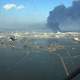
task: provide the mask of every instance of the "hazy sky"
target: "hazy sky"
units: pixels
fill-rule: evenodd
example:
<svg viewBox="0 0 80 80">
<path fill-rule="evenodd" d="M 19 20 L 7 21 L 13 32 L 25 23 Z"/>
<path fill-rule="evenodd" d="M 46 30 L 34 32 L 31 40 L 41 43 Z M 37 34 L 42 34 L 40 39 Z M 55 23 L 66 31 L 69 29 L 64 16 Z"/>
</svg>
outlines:
<svg viewBox="0 0 80 80">
<path fill-rule="evenodd" d="M 55 8 L 53 7 L 59 6 L 57 5 L 63 4 L 67 6 L 70 6 L 72 1 L 73 0 L 1 0 L 0 3 L 0 22 L 4 22 L 3 21 L 6 23 L 11 23 L 15 22 L 18 23 L 16 22 L 21 23 L 26 23 L 26 24 L 30 23 L 45 22 L 48 15 L 50 10 L 51 11 L 53 9 Z"/>
</svg>

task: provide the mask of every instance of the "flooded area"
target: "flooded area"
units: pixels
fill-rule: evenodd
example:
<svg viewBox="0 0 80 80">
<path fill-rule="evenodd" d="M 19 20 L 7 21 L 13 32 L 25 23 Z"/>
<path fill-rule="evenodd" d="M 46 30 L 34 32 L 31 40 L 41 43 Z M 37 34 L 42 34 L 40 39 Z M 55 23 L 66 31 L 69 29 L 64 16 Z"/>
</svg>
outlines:
<svg viewBox="0 0 80 80">
<path fill-rule="evenodd" d="M 80 65 L 79 60 L 80 62 L 80 43 L 79 41 L 80 37 L 80 33 L 74 33 L 70 32 L 72 33 L 39 33 L 38 34 L 34 33 L 10 33 L 4 34 L 6 33 L 0 33 L 1 37 L 0 38 L 0 76 L 1 74 L 0 79 L 3 80 L 55 80 L 65 80 L 66 76 L 76 68 Z M 80 77 L 78 75 L 75 80 L 79 80 Z"/>
</svg>

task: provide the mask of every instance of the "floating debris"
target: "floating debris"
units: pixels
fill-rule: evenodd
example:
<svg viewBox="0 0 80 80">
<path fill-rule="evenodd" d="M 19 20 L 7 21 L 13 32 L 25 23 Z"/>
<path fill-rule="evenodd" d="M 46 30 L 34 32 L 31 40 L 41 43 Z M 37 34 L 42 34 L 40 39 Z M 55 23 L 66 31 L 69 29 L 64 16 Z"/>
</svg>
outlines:
<svg viewBox="0 0 80 80">
<path fill-rule="evenodd" d="M 59 32 L 61 33 L 44 33 L 40 32 L 42 33 L 37 32 L 33 33 L 35 32 L 25 34 L 27 33 L 25 32 L 15 32 L 17 33 L 13 32 L 11 33 L 0 33 L 0 37 L 1 35 L 0 40 L 0 47 L 5 47 L 3 46 L 8 47 L 13 47 L 14 46 L 16 48 L 24 48 L 25 49 L 30 48 L 34 50 L 35 49 L 39 50 L 43 50 L 43 49 L 50 52 L 56 51 L 62 49 L 64 49 L 64 46 L 59 44 L 60 43 L 57 44 L 56 40 L 65 39 L 65 37 L 71 39 L 71 40 L 76 39 L 74 40 L 79 41 L 80 39 L 79 40 L 80 34 L 80 33 L 67 32 L 63 33 Z M 52 39 L 51 41 L 52 42 L 48 44 L 48 40 L 49 40 Z"/>
<path fill-rule="evenodd" d="M 72 39 L 75 39 L 73 40 L 80 42 L 80 38 L 76 37 Z"/>
<path fill-rule="evenodd" d="M 17 40 L 14 38 L 16 37 L 12 35 L 11 37 L 10 35 L 10 40 L 13 41 Z"/>
</svg>

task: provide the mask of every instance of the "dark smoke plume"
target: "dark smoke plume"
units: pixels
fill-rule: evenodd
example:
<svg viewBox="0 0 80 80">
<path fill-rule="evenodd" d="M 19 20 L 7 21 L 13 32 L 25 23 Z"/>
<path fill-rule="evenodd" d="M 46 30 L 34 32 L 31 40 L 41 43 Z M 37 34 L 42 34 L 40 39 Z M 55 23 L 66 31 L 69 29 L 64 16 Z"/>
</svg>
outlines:
<svg viewBox="0 0 80 80">
<path fill-rule="evenodd" d="M 72 2 L 72 6 L 71 6 L 67 8 L 63 5 L 57 6 L 54 10 L 50 11 L 47 21 L 47 26 L 53 30 L 54 32 L 61 31 L 80 31 L 80 0 L 75 0 Z"/>
</svg>

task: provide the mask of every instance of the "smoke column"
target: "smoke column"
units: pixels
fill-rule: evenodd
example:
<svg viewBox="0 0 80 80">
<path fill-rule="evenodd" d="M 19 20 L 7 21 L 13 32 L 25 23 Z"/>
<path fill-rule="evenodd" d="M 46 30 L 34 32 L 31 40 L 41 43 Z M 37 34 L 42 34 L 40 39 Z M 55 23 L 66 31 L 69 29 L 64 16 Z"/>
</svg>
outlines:
<svg viewBox="0 0 80 80">
<path fill-rule="evenodd" d="M 67 8 L 67 7 L 64 6 L 66 5 L 60 5 L 56 7 L 55 6 L 55 10 L 54 8 L 53 10 L 49 12 L 49 15 L 47 19 L 47 26 L 53 30 L 53 32 L 62 31 L 73 31 L 77 32 L 75 31 L 80 32 L 80 0 L 75 0 L 73 1 L 71 6 Z"/>
</svg>

